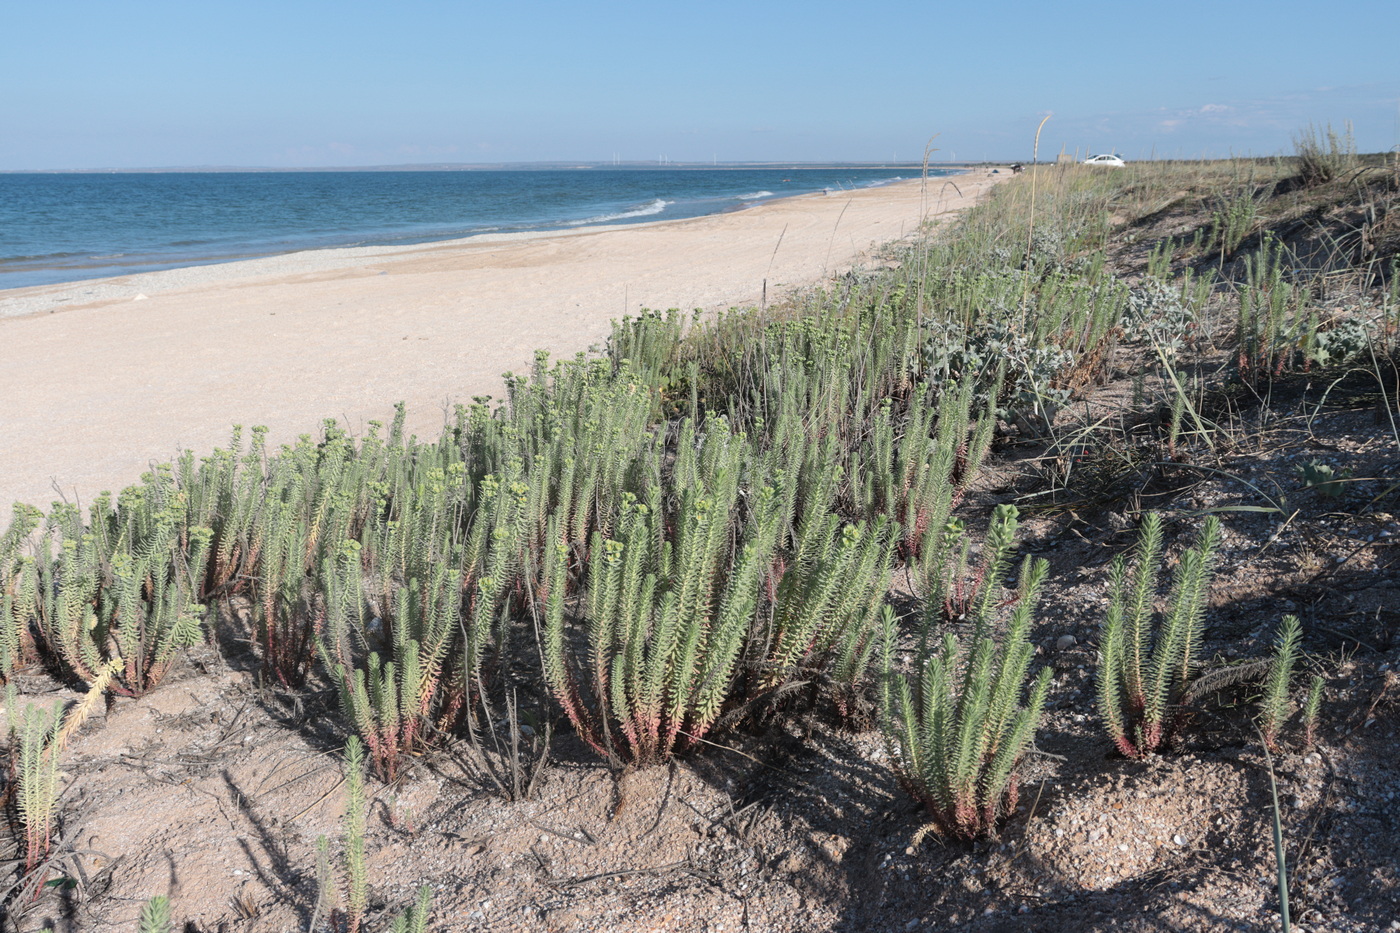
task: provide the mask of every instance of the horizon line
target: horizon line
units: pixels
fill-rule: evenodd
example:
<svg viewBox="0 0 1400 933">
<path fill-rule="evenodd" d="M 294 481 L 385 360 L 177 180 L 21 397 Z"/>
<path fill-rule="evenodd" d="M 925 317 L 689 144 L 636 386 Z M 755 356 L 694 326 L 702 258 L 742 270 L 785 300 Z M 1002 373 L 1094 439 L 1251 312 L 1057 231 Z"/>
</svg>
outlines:
<svg viewBox="0 0 1400 933">
<path fill-rule="evenodd" d="M 503 168 L 526 169 L 584 169 L 605 168 L 658 170 L 673 169 L 773 167 L 923 168 L 923 160 L 735 160 L 725 161 L 667 160 L 663 162 L 652 160 L 537 160 L 525 161 L 391 163 L 348 166 L 197 165 L 18 169 L 0 169 L 0 174 L 56 174 L 293 172 L 449 171 L 498 170 Z M 1007 164 L 1014 160 L 970 160 L 951 162 L 928 162 L 928 168 L 941 168 Z"/>
</svg>

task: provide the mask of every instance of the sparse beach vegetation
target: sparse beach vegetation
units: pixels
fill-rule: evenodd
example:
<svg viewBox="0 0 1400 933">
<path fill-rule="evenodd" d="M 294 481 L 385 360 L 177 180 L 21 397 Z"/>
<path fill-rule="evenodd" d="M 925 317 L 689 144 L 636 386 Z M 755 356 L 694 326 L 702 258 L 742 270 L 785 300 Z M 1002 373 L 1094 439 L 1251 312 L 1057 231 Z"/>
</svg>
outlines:
<svg viewBox="0 0 1400 933">
<path fill-rule="evenodd" d="M 111 899 L 128 841 L 108 836 L 99 886 L 82 810 L 64 800 L 58 758 L 69 735 L 101 731 L 94 707 L 129 708 L 227 670 L 247 673 L 246 705 L 328 758 L 344 749 L 344 852 L 314 852 L 293 818 L 259 836 L 269 859 L 247 930 L 261 911 L 308 930 L 476 929 L 508 903 L 519 929 L 567 928 L 591 884 L 619 892 L 628 878 L 686 877 L 757 905 L 753 929 L 780 929 L 800 889 L 811 929 L 914 929 L 924 921 L 989 930 L 1021 911 L 1079 930 L 1077 898 L 1108 911 L 1113 896 L 1179 930 L 1273 921 L 1263 876 L 1274 854 L 1296 918 L 1350 911 L 1361 930 L 1400 909 L 1396 854 L 1326 842 L 1341 804 L 1396 781 L 1395 615 L 1400 393 L 1400 169 L 1391 157 L 1357 155 L 1348 135 L 1308 128 L 1293 158 L 1032 168 L 953 221 L 890 245 L 878 268 L 852 272 L 776 304 L 708 318 L 653 312 L 616 322 L 606 349 L 507 375 L 504 399 L 457 406 L 439 438 L 406 437 L 402 414 L 356 438 L 335 422 L 273 450 L 260 427 L 207 455 L 190 453 L 87 509 L 18 507 L 0 545 L 0 673 L 10 686 L 6 922 L 23 931 L 69 915 L 76 929 L 169 928 L 192 897 L 153 888 Z M 611 787 L 605 823 L 649 806 L 620 849 L 644 847 L 686 769 L 730 809 L 673 819 L 704 828 L 678 861 L 570 862 L 602 832 L 530 811 L 525 832 L 569 848 L 519 845 L 487 883 L 454 866 L 487 844 L 448 824 L 470 802 L 512 820 L 566 779 L 579 797 Z M 378 816 L 370 797 L 427 784 L 434 849 L 389 885 L 374 876 L 427 831 Z M 238 716 L 202 712 L 226 737 L 198 753 L 147 762 L 152 781 L 223 769 Z M 1175 794 L 1190 802 L 1141 816 L 1163 840 L 1139 843 L 1113 814 Z M 1275 768 L 1293 800 L 1273 838 L 1258 816 Z M 260 806 L 225 774 L 216 833 Z M 1297 664 L 1316 672 L 1301 703 L 1292 696 Z M 1285 837 L 1304 846 L 1288 878 L 1281 853 Z M 1189 767 L 1209 776 L 1198 785 L 1163 788 Z M 1372 872 L 1389 880 L 1377 893 L 1355 889 Z M 1365 826 L 1382 825 L 1394 804 L 1377 803 Z M 1300 707 L 1303 736 L 1283 728 Z"/>
</svg>

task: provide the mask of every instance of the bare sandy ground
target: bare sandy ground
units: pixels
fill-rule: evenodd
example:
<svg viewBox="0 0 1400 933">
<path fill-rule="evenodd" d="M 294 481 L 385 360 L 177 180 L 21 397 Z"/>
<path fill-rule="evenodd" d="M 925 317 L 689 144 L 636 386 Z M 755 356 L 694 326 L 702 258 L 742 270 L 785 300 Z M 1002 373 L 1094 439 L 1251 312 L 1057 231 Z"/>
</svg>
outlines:
<svg viewBox="0 0 1400 933">
<path fill-rule="evenodd" d="M 333 416 L 358 433 L 369 419 L 388 419 L 397 400 L 407 402 L 411 431 L 435 437 L 451 404 L 482 394 L 500 395 L 502 373 L 527 369 L 537 348 L 570 355 L 605 341 L 611 320 L 644 308 L 723 309 L 760 303 L 766 282 L 768 298 L 859 264 L 878 245 L 913 233 L 925 219 L 961 209 L 974 201 L 1001 176 L 967 175 L 775 201 L 738 212 L 680 221 L 511 238 L 479 238 L 409 247 L 328 250 L 63 285 L 0 291 L 0 505 L 19 500 L 44 507 L 60 496 L 85 504 L 98 492 L 135 483 L 141 471 L 188 448 L 202 454 L 227 442 L 232 424 L 269 426 L 273 443 L 291 441 Z"/>
</svg>

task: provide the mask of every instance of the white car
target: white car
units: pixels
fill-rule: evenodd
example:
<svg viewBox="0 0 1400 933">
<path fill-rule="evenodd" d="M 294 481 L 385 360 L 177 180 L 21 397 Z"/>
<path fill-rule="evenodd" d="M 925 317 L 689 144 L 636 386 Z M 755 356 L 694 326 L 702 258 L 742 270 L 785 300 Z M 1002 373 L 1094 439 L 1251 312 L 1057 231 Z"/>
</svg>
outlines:
<svg viewBox="0 0 1400 933">
<path fill-rule="evenodd" d="M 1089 165 L 1095 165 L 1121 167 L 1125 166 L 1125 161 L 1119 156 L 1112 154 L 1103 154 L 1093 156 L 1085 160 L 1084 164 Z"/>
</svg>

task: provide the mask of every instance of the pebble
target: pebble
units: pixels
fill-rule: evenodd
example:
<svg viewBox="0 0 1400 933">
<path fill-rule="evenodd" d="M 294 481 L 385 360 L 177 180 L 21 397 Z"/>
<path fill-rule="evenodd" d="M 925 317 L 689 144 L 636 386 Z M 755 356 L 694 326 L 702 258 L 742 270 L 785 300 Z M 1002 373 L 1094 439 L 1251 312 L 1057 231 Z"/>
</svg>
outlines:
<svg viewBox="0 0 1400 933">
<path fill-rule="evenodd" d="M 1057 650 L 1064 651 L 1076 646 L 1077 641 L 1073 635 L 1065 634 L 1058 639 L 1056 644 Z"/>
</svg>

